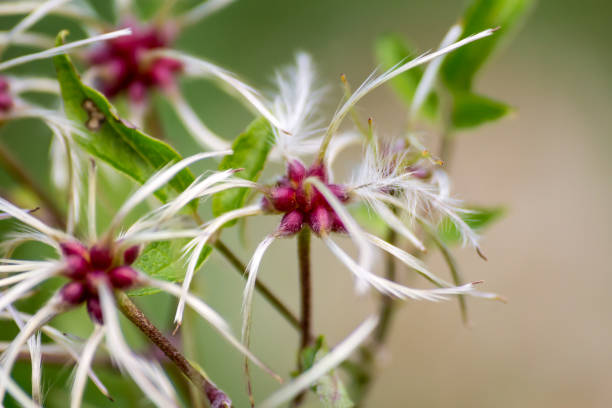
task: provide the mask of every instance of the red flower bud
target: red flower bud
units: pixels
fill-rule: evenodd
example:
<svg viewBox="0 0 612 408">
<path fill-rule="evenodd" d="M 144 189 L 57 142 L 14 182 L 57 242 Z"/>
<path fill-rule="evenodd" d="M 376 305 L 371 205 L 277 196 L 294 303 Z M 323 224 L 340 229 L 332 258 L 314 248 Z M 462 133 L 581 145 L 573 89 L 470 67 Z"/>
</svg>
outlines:
<svg viewBox="0 0 612 408">
<path fill-rule="evenodd" d="M 305 166 L 301 162 L 297 160 L 293 160 L 288 163 L 287 168 L 287 173 L 290 180 L 296 184 L 300 184 L 303 180 L 305 178 L 306 172 Z"/>
<path fill-rule="evenodd" d="M 77 255 L 82 257 L 85 259 L 89 259 L 89 252 L 85 246 L 78 242 L 65 242 L 60 244 L 61 252 L 66 256 L 73 255 Z"/>
<path fill-rule="evenodd" d="M 312 230 L 318 235 L 329 232 L 331 229 L 332 222 L 329 211 L 323 206 L 318 206 L 310 213 L 309 218 L 309 224 Z"/>
<path fill-rule="evenodd" d="M 103 315 L 101 306 L 100 301 L 98 297 L 91 297 L 87 299 L 87 310 L 90 317 L 93 321 L 103 325 Z"/>
<path fill-rule="evenodd" d="M 80 282 L 69 282 L 60 289 L 60 295 L 63 301 L 71 305 L 75 305 L 79 304 L 84 301 L 86 296 L 87 292 L 86 288 L 84 284 Z"/>
<path fill-rule="evenodd" d="M 323 181 L 323 182 L 327 182 L 327 172 L 323 164 L 318 162 L 317 162 L 311 166 L 308 171 L 307 176 L 313 176 L 317 177 Z"/>
<path fill-rule="evenodd" d="M 135 245 L 130 247 L 126 250 L 125 251 L 123 255 L 124 261 L 127 265 L 131 265 L 138 257 L 140 253 L 140 247 L 139 245 Z"/>
<path fill-rule="evenodd" d="M 76 280 L 80 280 L 84 279 L 86 275 L 90 268 L 89 264 L 82 256 L 78 255 L 70 255 L 66 257 L 66 267 L 64 271 L 64 275 L 71 279 Z"/>
<path fill-rule="evenodd" d="M 349 200 L 349 196 L 346 190 L 343 186 L 335 184 L 328 184 L 327 186 L 330 190 L 341 202 L 345 202 Z"/>
<path fill-rule="evenodd" d="M 270 198 L 271 202 L 275 209 L 282 212 L 286 212 L 295 209 L 296 205 L 296 197 L 295 190 L 289 187 L 276 187 L 271 190 Z"/>
<path fill-rule="evenodd" d="M 107 269 L 111 266 L 113 259 L 110 249 L 99 245 L 94 245 L 89 250 L 91 266 L 96 269 L 103 270 Z"/>
<path fill-rule="evenodd" d="M 134 285 L 137 281 L 138 277 L 138 273 L 132 268 L 128 266 L 121 266 L 111 270 L 108 274 L 111 283 L 114 288 L 119 289 L 123 289 L 128 288 Z"/>
<path fill-rule="evenodd" d="M 284 215 L 279 226 L 278 233 L 284 236 L 292 235 L 300 231 L 302 227 L 304 219 L 303 215 L 299 210 L 294 210 Z"/>
</svg>

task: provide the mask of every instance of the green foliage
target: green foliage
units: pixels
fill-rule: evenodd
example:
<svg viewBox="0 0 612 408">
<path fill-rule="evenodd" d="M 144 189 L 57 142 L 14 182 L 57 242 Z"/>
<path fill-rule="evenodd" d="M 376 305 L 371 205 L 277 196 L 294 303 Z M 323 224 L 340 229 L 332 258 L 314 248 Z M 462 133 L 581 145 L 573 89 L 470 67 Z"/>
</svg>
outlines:
<svg viewBox="0 0 612 408">
<path fill-rule="evenodd" d="M 505 213 L 505 209 L 502 207 L 485 208 L 481 207 L 471 207 L 472 213 L 463 214 L 462 219 L 472 228 L 476 230 L 480 230 L 488 226 L 502 217 Z M 442 241 L 448 244 L 455 244 L 461 241 L 461 235 L 451 220 L 446 217 L 440 224 L 438 228 L 438 235 Z"/>
<path fill-rule="evenodd" d="M 441 69 L 442 77 L 449 88 L 453 90 L 471 90 L 475 75 L 492 53 L 509 34 L 521 19 L 520 19 L 530 7 L 532 0 L 474 0 L 467 9 L 462 19 L 463 31 L 462 38 L 490 28 L 501 27 L 494 35 L 461 48 L 453 52 L 446 57 Z"/>
<path fill-rule="evenodd" d="M 349 408 L 355 406 L 350 398 L 346 389 L 339 377 L 334 371 L 330 371 L 328 374 L 320 378 L 310 389 L 318 396 L 323 407 L 328 408 Z M 301 351 L 300 356 L 301 365 L 304 371 L 310 369 L 316 361 L 329 352 L 325 342 L 324 336 L 319 336 L 313 345 L 305 348 Z"/>
<path fill-rule="evenodd" d="M 376 44 L 376 53 L 377 59 L 382 68 L 386 70 L 391 68 L 401 62 L 418 56 L 414 48 L 410 46 L 400 37 L 396 35 L 387 35 L 380 38 Z M 412 102 L 415 92 L 422 77 L 424 71 L 422 67 L 416 67 L 396 77 L 390 81 L 391 86 L 405 103 L 409 106 Z M 428 118 L 433 119 L 436 117 L 438 106 L 438 97 L 436 93 L 432 91 L 423 104 L 420 112 Z"/>
<path fill-rule="evenodd" d="M 273 135 L 272 130 L 268 122 L 263 118 L 258 118 L 250 124 L 244 132 L 237 137 L 232 146 L 233 154 L 224 157 L 219 166 L 220 171 L 231 169 L 243 169 L 235 175 L 244 179 L 252 181 L 257 181 L 265 165 L 268 154 L 272 146 Z M 247 199 L 247 194 L 249 190 L 246 188 L 234 189 L 220 192 L 214 195 L 212 201 L 212 210 L 215 217 L 227 212 L 243 207 Z M 235 221 L 227 224 L 229 226 L 235 224 Z"/>
<path fill-rule="evenodd" d="M 185 269 L 185 261 L 182 255 L 182 249 L 189 240 L 183 239 L 182 240 L 164 241 L 151 243 L 145 247 L 143 251 L 133 265 L 137 269 L 154 278 L 172 282 L 178 282 L 183 280 Z M 159 289 L 147 288 L 140 288 L 129 292 L 130 296 L 137 296 L 148 295 L 159 292 Z M 200 267 L 212 252 L 212 247 L 205 246 L 200 256 L 196 270 Z"/>
<path fill-rule="evenodd" d="M 87 137 L 74 134 L 75 139 L 91 155 L 104 161 L 138 182 L 143 183 L 158 170 L 170 163 L 181 160 L 181 156 L 168 145 L 141 132 L 117 116 L 115 109 L 101 93 L 83 84 L 68 55 L 58 55 L 53 58 L 65 108 L 68 118 L 82 124 Z M 180 193 L 195 179 L 188 169 L 184 169 L 169 182 L 169 186 L 163 187 L 154 193 L 163 202 L 168 198 L 170 188 Z M 66 32 L 61 32 L 57 38 L 57 44 L 62 45 Z"/>
<path fill-rule="evenodd" d="M 454 128 L 459 129 L 475 127 L 487 122 L 496 120 L 504 116 L 513 111 L 511 107 L 503 103 L 484 96 L 469 92 L 458 92 L 454 94 L 454 104 L 451 119 L 452 124 Z"/>
<path fill-rule="evenodd" d="M 389 229 L 389 228 L 382 218 L 366 204 L 361 203 L 357 205 L 351 206 L 349 210 L 352 215 L 364 229 L 378 236 L 385 236 Z"/>
</svg>

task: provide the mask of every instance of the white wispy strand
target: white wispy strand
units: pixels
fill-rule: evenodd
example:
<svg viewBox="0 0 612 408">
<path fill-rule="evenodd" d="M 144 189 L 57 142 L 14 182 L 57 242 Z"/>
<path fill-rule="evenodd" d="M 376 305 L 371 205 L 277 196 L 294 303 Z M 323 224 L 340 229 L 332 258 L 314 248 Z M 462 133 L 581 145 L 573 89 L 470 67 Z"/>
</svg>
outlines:
<svg viewBox="0 0 612 408">
<path fill-rule="evenodd" d="M 0 380 L 0 401 L 3 401 L 6 391 L 6 379 L 10 376 L 13 366 L 21 348 L 32 335 L 56 315 L 60 310 L 58 298 L 53 298 L 35 314 L 20 331 L 19 333 L 11 343 L 11 346 L 4 352 L 0 358 L 0 374 L 2 377 Z"/>
<path fill-rule="evenodd" d="M 446 300 L 449 295 L 469 295 L 475 292 L 473 283 L 460 286 L 434 289 L 415 289 L 404 286 L 400 284 L 378 276 L 360 266 L 333 241 L 328 237 L 323 237 L 323 240 L 332 252 L 355 276 L 373 287 L 381 293 L 401 299 L 426 300 L 433 301 Z"/>
<path fill-rule="evenodd" d="M 140 388 L 146 397 L 150 400 L 157 406 L 161 408 L 178 407 L 171 384 L 164 374 L 160 367 L 152 362 L 145 360 L 133 354 L 123 337 L 117 316 L 115 303 L 109 288 L 103 284 L 98 286 L 106 333 L 106 340 L 109 352 L 122 371 L 127 372 Z"/>
<path fill-rule="evenodd" d="M 359 249 L 359 264 L 361 269 L 370 269 L 374 262 L 374 252 L 372 247 L 368 241 L 365 233 L 354 219 L 349 213 L 346 208 L 321 180 L 314 177 L 306 179 L 305 183 L 311 183 L 321 193 L 340 219 L 345 227 L 350 237 Z M 359 293 L 365 292 L 367 286 L 356 274 L 356 288 Z"/>
<path fill-rule="evenodd" d="M 392 255 L 406 265 L 414 270 L 433 283 L 438 285 L 450 287 L 452 285 L 437 277 L 427 270 L 424 262 L 405 251 L 372 234 L 366 234 L 369 241 L 376 246 Z"/>
<path fill-rule="evenodd" d="M 241 353 L 250 359 L 254 363 L 275 378 L 280 381 L 280 377 L 269 368 L 249 351 L 239 340 L 235 338 L 229 325 L 220 315 L 209 306 L 197 297 L 187 293 L 184 299 L 187 305 L 189 306 L 205 320 L 223 337 L 234 347 Z M 176 297 L 182 296 L 182 289 L 178 286 L 169 282 L 153 279 L 143 274 L 141 278 L 144 285 L 155 287 Z"/>
<path fill-rule="evenodd" d="M 204 124 L 179 92 L 172 92 L 168 94 L 168 96 L 171 103 L 179 117 L 189 132 L 202 147 L 208 150 L 224 150 L 231 147 L 231 143 L 228 141 L 221 138 L 212 131 Z"/>
<path fill-rule="evenodd" d="M 262 211 L 260 203 L 224 213 L 217 217 L 211 222 L 205 225 L 203 230 L 200 235 L 195 238 L 186 245 L 184 249 L 185 253 L 190 253 L 188 263 L 187 269 L 182 286 L 182 295 L 180 296 L 175 317 L 175 323 L 181 325 L 185 304 L 185 298 L 187 294 L 197 266 L 200 255 L 204 247 L 215 232 L 228 222 L 237 219 L 260 214 Z"/>
<path fill-rule="evenodd" d="M 337 111 L 331 121 L 327 131 L 328 136 L 335 133 L 344 117 L 357 102 L 370 92 L 384 83 L 397 76 L 417 66 L 424 64 L 465 45 L 475 41 L 489 36 L 494 33 L 495 29 L 488 29 L 476 34 L 475 34 L 429 54 L 425 54 L 405 63 L 400 62 L 399 64 L 393 67 L 382 74 L 377 76 L 372 75 L 363 83 L 358 88 Z"/>
<path fill-rule="evenodd" d="M 0 42 L 3 46 L 7 46 L 13 44 L 24 46 L 29 46 L 37 48 L 48 48 L 53 47 L 54 43 L 54 39 L 46 35 L 37 33 L 22 33 L 15 35 L 11 36 L 10 32 L 0 32 Z"/>
<path fill-rule="evenodd" d="M 25 280 L 30 279 L 39 275 L 47 276 L 47 269 L 41 270 L 33 270 L 10 276 L 10 277 L 0 279 L 0 287 L 11 285 Z"/>
<path fill-rule="evenodd" d="M 99 20 L 85 9 L 80 7 L 68 5 L 64 5 L 50 10 L 49 9 L 49 14 L 55 14 L 78 19 L 82 22 L 86 22 L 89 24 L 95 23 L 97 25 L 101 25 Z M 15 15 L 29 13 L 33 11 L 42 4 L 40 1 L 35 1 L 20 0 L 16 1 L 5 1 L 0 4 L 0 15 Z"/>
<path fill-rule="evenodd" d="M 108 40 L 132 34 L 131 29 L 129 28 L 119 30 L 85 39 L 69 43 L 64 45 L 51 48 L 47 50 L 36 53 L 26 55 L 19 57 L 0 63 L 0 71 L 32 61 L 48 58 L 65 53 L 70 50 L 75 48 L 94 43 Z"/>
<path fill-rule="evenodd" d="M 28 279 L 24 280 L 5 291 L 1 293 L 0 300 L 0 311 L 4 310 L 8 306 L 16 301 L 31 289 L 57 273 L 57 269 L 50 268 L 44 270 Z"/>
<path fill-rule="evenodd" d="M 278 90 L 278 94 L 274 99 L 272 110 L 280 122 L 282 131 L 275 128 L 276 148 L 287 157 L 303 155 L 305 151 L 315 151 L 319 140 L 310 140 L 317 132 L 317 128 L 322 124 L 316 119 L 315 112 L 319 106 L 324 90 L 315 88 L 316 71 L 310 55 L 304 53 L 297 53 L 295 64 L 275 73 Z"/>
<path fill-rule="evenodd" d="M 110 231 L 114 230 L 130 211 L 149 196 L 168 182 L 181 171 L 188 166 L 202 159 L 229 154 L 227 150 L 222 152 L 214 152 L 202 153 L 191 156 L 163 169 L 152 176 L 133 194 L 128 198 L 117 212 L 111 224 Z"/>
<path fill-rule="evenodd" d="M 347 337 L 327 354 L 314 364 L 311 368 L 300 375 L 291 382 L 274 393 L 261 403 L 257 405 L 260 408 L 273 408 L 281 406 L 317 382 L 322 377 L 339 365 L 351 355 L 370 335 L 374 330 L 378 324 L 378 316 L 371 316 L 361 324 Z"/>
<path fill-rule="evenodd" d="M 39 4 L 38 6 L 16 25 L 14 26 L 9 35 L 12 37 L 26 30 L 40 20 L 52 10 L 66 3 L 71 0 L 48 0 Z"/>
<path fill-rule="evenodd" d="M 180 16 L 176 19 L 178 24 L 182 26 L 190 25 L 196 23 L 212 14 L 234 2 L 236 0 L 209 0 L 189 10 Z"/>
<path fill-rule="evenodd" d="M 387 207 L 379 202 L 374 200 L 370 200 L 369 203 L 376 212 L 390 228 L 406 238 L 421 251 L 425 251 L 425 246 L 408 227 L 406 227 L 403 221 L 398 217 Z"/>
<path fill-rule="evenodd" d="M 49 268 L 53 266 L 56 262 L 42 261 L 22 261 L 6 259 L 0 259 L 0 263 L 6 263 L 9 265 L 0 265 L 0 273 L 14 273 L 31 271 L 34 269 Z"/>
<path fill-rule="evenodd" d="M 42 349 L 40 331 L 38 331 L 35 336 L 32 336 L 27 340 L 28 348 L 31 360 L 31 372 L 32 396 L 35 402 L 39 404 L 42 402 L 41 382 L 42 378 Z M 25 323 L 11 304 L 7 309 L 20 330 L 24 330 Z M 8 348 L 10 348 L 10 342 Z"/>
<path fill-rule="evenodd" d="M 260 242 L 255 251 L 247 267 L 248 278 L 243 292 L 242 313 L 242 331 L 241 338 L 246 347 L 249 347 L 250 339 L 250 333 L 252 317 L 252 303 L 256 281 L 259 270 L 264 254 L 275 239 L 274 235 L 269 235 Z"/>
<path fill-rule="evenodd" d="M 268 120 L 271 124 L 282 130 L 281 122 L 270 112 L 262 98 L 253 88 L 240 80 L 232 73 L 209 62 L 178 51 L 166 49 L 152 52 L 151 55 L 163 56 L 181 61 L 184 65 L 184 72 L 188 75 L 210 75 L 219 79 L 234 89 L 246 99 L 254 109 Z"/>
<path fill-rule="evenodd" d="M 87 341 L 81 355 L 76 372 L 71 392 L 71 397 L 70 408 L 81 408 L 82 399 L 91 365 L 97 348 L 103 338 L 105 330 L 104 326 L 96 325 L 94 331 Z"/>
<path fill-rule="evenodd" d="M 419 83 L 415 91 L 412 103 L 410 107 L 409 115 L 411 122 L 415 119 L 423 104 L 433 87 L 437 74 L 445 56 L 443 55 L 434 60 L 427 66 Z M 462 24 L 454 24 L 449 30 L 441 42 L 439 49 L 443 49 L 458 40 L 462 33 L 463 29 Z"/>
<path fill-rule="evenodd" d="M 59 230 L 50 227 L 27 212 L 17 207 L 3 198 L 0 198 L 0 210 L 10 215 L 25 224 L 56 240 L 66 240 L 71 238 L 70 236 Z"/>
<path fill-rule="evenodd" d="M 9 393 L 22 407 L 27 408 L 40 408 L 40 405 L 31 400 L 29 396 L 10 378 L 3 378 L 2 381 L 4 381 L 7 389 Z"/>
<path fill-rule="evenodd" d="M 39 77 L 32 77 L 28 76 L 27 78 L 9 77 L 11 88 L 12 91 L 18 94 L 20 93 L 33 91 L 34 92 L 41 92 L 55 94 L 59 94 L 60 88 L 57 80 L 49 78 Z"/>
</svg>

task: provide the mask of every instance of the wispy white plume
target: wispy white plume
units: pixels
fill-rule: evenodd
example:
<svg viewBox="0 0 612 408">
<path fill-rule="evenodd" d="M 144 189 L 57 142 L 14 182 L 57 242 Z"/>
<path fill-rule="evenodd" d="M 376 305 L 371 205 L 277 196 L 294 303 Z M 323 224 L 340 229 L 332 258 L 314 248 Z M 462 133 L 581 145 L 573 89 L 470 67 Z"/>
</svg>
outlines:
<svg viewBox="0 0 612 408">
<path fill-rule="evenodd" d="M 23 19 L 13 27 L 9 34 L 9 37 L 13 37 L 16 35 L 21 33 L 29 28 L 33 25 L 40 20 L 52 10 L 66 3 L 71 0 L 46 0 L 41 3 L 31 12 Z"/>
<path fill-rule="evenodd" d="M 80 408 L 81 406 L 83 395 L 87 381 L 88 375 L 91 369 L 91 365 L 97 348 L 103 338 L 105 330 L 104 326 L 96 325 L 94 331 L 89 338 L 86 343 L 78 363 L 78 367 L 76 371 L 75 378 L 72 386 L 70 408 Z"/>
</svg>

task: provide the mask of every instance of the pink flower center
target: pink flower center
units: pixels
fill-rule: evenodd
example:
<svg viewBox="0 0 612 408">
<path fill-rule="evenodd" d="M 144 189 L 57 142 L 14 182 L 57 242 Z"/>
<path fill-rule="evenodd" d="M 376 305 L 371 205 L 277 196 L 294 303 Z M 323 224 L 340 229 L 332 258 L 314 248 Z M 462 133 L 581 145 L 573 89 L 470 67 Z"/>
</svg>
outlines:
<svg viewBox="0 0 612 408">
<path fill-rule="evenodd" d="M 66 242 L 61 244 L 62 251 L 66 265 L 63 274 L 71 280 L 61 290 L 62 300 L 69 304 L 76 305 L 86 302 L 90 317 L 95 321 L 102 323 L 102 313 L 97 289 L 100 284 L 106 284 L 115 289 L 126 289 L 133 286 L 137 283 L 138 273 L 130 266 L 138 256 L 139 248 L 136 246 L 128 248 L 120 257 L 115 257 L 112 250 L 99 244 L 88 248 L 78 242 Z"/>
<path fill-rule="evenodd" d="M 172 42 L 173 36 L 169 27 L 140 26 L 130 20 L 122 26 L 132 28 L 133 35 L 121 37 L 105 42 L 90 55 L 90 63 L 100 70 L 99 86 L 109 98 L 125 91 L 133 102 L 142 102 L 151 88 L 158 87 L 166 90 L 174 85 L 174 76 L 182 69 L 182 65 L 179 61 L 169 58 L 161 57 L 150 59 L 146 52 L 167 47 Z"/>
<path fill-rule="evenodd" d="M 5 113 L 9 111 L 13 106 L 13 99 L 10 93 L 9 85 L 8 80 L 4 77 L 0 76 L 0 113 Z"/>
<path fill-rule="evenodd" d="M 283 235 L 292 235 L 300 231 L 305 224 L 310 227 L 312 231 L 319 235 L 324 233 L 345 231 L 344 225 L 323 195 L 314 185 L 304 182 L 308 178 L 314 177 L 322 181 L 331 192 L 342 202 L 347 202 L 349 198 L 345 188 L 339 185 L 328 182 L 327 172 L 322 164 L 316 163 L 307 169 L 299 160 L 292 160 L 287 167 L 287 174 L 273 187 L 269 191 L 263 199 L 264 208 L 271 212 L 284 213 L 278 232 Z"/>
</svg>

